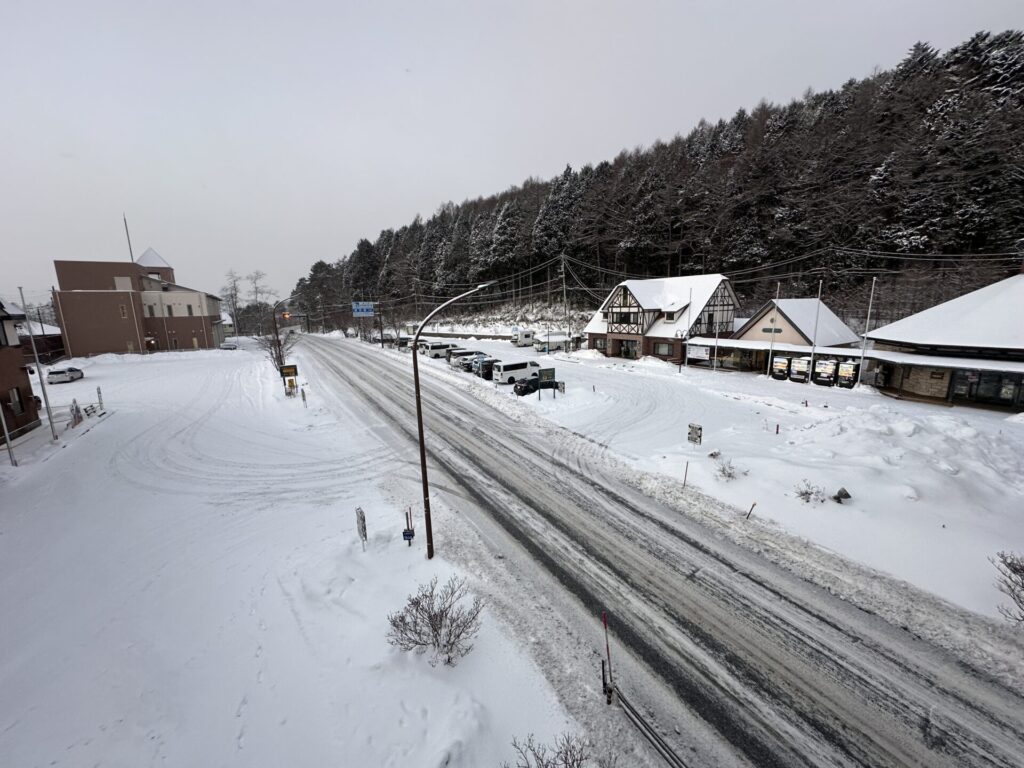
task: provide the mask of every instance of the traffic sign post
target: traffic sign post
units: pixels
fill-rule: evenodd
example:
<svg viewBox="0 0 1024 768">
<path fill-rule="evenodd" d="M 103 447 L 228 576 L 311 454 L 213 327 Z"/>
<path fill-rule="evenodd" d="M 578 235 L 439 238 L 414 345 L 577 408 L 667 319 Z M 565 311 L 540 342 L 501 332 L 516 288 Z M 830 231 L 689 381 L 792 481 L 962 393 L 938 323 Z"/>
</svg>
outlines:
<svg viewBox="0 0 1024 768">
<path fill-rule="evenodd" d="M 688 441 L 697 445 L 701 445 L 702 439 L 702 426 L 700 425 L 691 423 L 689 424 Z"/>
</svg>

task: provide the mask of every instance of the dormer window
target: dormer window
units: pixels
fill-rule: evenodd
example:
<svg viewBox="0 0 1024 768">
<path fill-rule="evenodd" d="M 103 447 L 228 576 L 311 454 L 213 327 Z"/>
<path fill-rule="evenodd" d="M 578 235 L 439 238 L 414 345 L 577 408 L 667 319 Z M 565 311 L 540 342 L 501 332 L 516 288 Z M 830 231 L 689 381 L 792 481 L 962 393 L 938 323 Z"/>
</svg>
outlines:
<svg viewBox="0 0 1024 768">
<path fill-rule="evenodd" d="M 675 322 L 676 316 L 676 312 L 665 312 L 664 314 L 666 322 Z"/>
</svg>

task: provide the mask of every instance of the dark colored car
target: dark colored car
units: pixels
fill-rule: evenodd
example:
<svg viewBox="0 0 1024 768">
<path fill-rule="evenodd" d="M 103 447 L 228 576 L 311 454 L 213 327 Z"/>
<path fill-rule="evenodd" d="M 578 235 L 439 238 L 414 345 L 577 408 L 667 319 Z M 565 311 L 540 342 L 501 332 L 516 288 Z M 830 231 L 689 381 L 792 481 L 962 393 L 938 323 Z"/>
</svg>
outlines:
<svg viewBox="0 0 1024 768">
<path fill-rule="evenodd" d="M 494 364 L 499 361 L 497 358 L 487 357 L 478 357 L 473 362 L 471 370 L 473 374 L 487 380 L 493 380 L 492 372 Z"/>
<path fill-rule="evenodd" d="M 540 389 L 558 389 L 559 382 L 554 380 L 544 381 L 540 381 L 539 378 L 523 378 L 516 381 L 513 387 L 514 393 L 519 396 L 527 395 L 536 392 Z"/>
<path fill-rule="evenodd" d="M 463 372 L 472 372 L 474 364 L 476 360 L 486 358 L 487 354 L 483 352 L 474 352 L 473 354 L 464 357 L 460 359 L 459 364 Z"/>
<path fill-rule="evenodd" d="M 536 378 L 524 378 L 517 380 L 513 387 L 514 393 L 518 396 L 524 396 L 538 391 L 540 387 L 540 381 Z"/>
</svg>

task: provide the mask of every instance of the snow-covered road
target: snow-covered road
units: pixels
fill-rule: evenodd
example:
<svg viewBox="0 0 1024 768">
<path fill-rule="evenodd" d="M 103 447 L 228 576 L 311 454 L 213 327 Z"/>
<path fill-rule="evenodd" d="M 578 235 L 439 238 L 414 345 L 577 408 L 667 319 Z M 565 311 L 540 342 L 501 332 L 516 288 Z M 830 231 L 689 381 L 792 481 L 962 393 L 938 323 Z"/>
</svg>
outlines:
<svg viewBox="0 0 1024 768">
<path fill-rule="evenodd" d="M 433 461 L 459 482 L 466 515 L 493 518 L 541 565 L 592 610 L 607 606 L 617 619 L 615 635 L 675 691 L 680 707 L 699 713 L 748 761 L 761 765 L 983 765 L 1016 766 L 1024 762 L 1024 702 L 1019 689 L 1022 649 L 981 621 L 977 623 L 922 595 L 904 594 L 904 600 L 922 599 L 936 623 L 948 620 L 980 635 L 978 654 L 958 657 L 833 595 L 695 522 L 700 516 L 736 520 L 736 511 L 689 490 L 676 493 L 673 507 L 643 495 L 591 441 L 527 418 L 516 420 L 486 404 L 497 392 L 469 391 L 446 374 L 429 371 L 424 377 L 428 440 Z M 321 370 L 356 391 L 399 431 L 414 435 L 407 357 L 381 353 L 353 342 L 309 338 L 305 352 Z M 679 714 L 660 711 L 662 722 L 672 722 Z M 685 735 L 674 737 L 685 748 L 690 746 Z"/>
</svg>

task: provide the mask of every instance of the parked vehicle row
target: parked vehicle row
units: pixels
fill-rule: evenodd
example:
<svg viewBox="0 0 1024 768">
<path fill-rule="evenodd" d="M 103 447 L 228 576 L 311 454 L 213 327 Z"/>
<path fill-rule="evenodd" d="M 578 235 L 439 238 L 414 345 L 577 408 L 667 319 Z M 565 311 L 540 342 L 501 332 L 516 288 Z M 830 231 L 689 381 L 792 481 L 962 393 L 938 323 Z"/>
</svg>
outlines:
<svg viewBox="0 0 1024 768">
<path fill-rule="evenodd" d="M 536 379 L 541 366 L 538 361 L 523 359 L 510 359 L 502 360 L 491 356 L 487 353 L 479 350 L 465 349 L 452 342 L 445 342 L 421 340 L 418 344 L 417 353 L 436 359 L 445 358 L 453 369 L 469 372 L 486 380 L 493 380 L 502 384 L 513 384 L 520 379 Z"/>
</svg>

